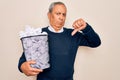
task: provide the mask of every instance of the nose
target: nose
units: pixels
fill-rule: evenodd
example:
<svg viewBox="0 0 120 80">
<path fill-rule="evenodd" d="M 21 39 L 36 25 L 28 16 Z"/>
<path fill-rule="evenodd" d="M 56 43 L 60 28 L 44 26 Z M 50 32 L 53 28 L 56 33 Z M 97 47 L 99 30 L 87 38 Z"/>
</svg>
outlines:
<svg viewBox="0 0 120 80">
<path fill-rule="evenodd" d="M 62 15 L 60 15 L 59 18 L 62 22 L 64 20 L 64 16 Z"/>
</svg>

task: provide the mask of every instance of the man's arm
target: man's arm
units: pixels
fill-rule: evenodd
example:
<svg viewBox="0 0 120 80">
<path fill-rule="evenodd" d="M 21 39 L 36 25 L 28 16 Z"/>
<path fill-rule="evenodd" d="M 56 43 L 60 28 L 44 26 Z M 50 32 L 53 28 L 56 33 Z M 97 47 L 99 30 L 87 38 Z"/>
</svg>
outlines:
<svg viewBox="0 0 120 80">
<path fill-rule="evenodd" d="M 38 74 L 44 70 L 40 69 L 33 68 L 29 65 L 37 63 L 34 61 L 26 61 L 24 53 L 23 53 L 19 60 L 18 66 L 18 70 L 19 69 L 21 73 L 22 71 L 25 75 L 30 76 L 34 76 Z"/>
<path fill-rule="evenodd" d="M 23 52 L 19 60 L 18 64 L 18 68 L 20 72 L 22 72 L 21 67 L 21 65 L 25 62 L 26 62 L 25 54 Z"/>
<path fill-rule="evenodd" d="M 98 47 L 101 43 L 100 37 L 99 36 L 88 23 L 86 27 L 86 28 L 82 30 L 82 37 L 81 35 L 82 38 L 78 40 L 80 40 L 79 45 L 82 46 L 96 47 Z"/>
<path fill-rule="evenodd" d="M 71 35 L 74 36 L 76 33 L 77 35 L 76 36 L 80 38 L 78 38 L 79 40 L 78 41 L 80 42 L 78 42 L 80 46 L 85 46 L 94 47 L 98 47 L 101 43 L 101 41 L 98 35 L 92 28 L 89 24 L 87 24 L 83 19 L 79 19 L 77 20 L 73 23 L 73 25 L 74 29 Z M 82 31 L 82 36 L 80 32 L 79 34 L 78 31 Z"/>
</svg>

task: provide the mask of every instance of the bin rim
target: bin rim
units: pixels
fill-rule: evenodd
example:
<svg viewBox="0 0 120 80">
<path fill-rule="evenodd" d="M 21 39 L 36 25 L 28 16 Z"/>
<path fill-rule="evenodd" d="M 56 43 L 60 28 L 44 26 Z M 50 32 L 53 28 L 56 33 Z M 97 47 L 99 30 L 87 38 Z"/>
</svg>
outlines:
<svg viewBox="0 0 120 80">
<path fill-rule="evenodd" d="M 25 38 L 33 37 L 40 36 L 48 36 L 48 34 L 42 34 L 40 35 L 34 35 L 30 36 L 22 37 L 19 39 L 21 40 Z"/>
</svg>

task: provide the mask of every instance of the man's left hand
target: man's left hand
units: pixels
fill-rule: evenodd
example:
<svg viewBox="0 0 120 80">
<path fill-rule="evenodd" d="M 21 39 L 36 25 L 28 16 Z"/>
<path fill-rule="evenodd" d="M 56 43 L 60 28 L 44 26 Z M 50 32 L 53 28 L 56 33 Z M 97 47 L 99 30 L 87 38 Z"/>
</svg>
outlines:
<svg viewBox="0 0 120 80">
<path fill-rule="evenodd" d="M 76 20 L 73 24 L 74 25 L 72 25 L 74 29 L 72 33 L 71 34 L 72 36 L 76 34 L 76 32 L 80 31 L 84 29 L 85 29 L 87 24 L 86 23 L 83 19 L 79 18 L 81 19 Z"/>
</svg>

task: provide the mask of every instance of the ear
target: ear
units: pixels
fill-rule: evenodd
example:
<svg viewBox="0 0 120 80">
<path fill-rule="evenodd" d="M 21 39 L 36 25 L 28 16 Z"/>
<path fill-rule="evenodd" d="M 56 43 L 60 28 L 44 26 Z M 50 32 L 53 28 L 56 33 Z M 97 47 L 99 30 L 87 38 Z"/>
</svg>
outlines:
<svg viewBox="0 0 120 80">
<path fill-rule="evenodd" d="M 51 13 L 49 12 L 47 14 L 49 20 L 50 18 Z"/>
</svg>

